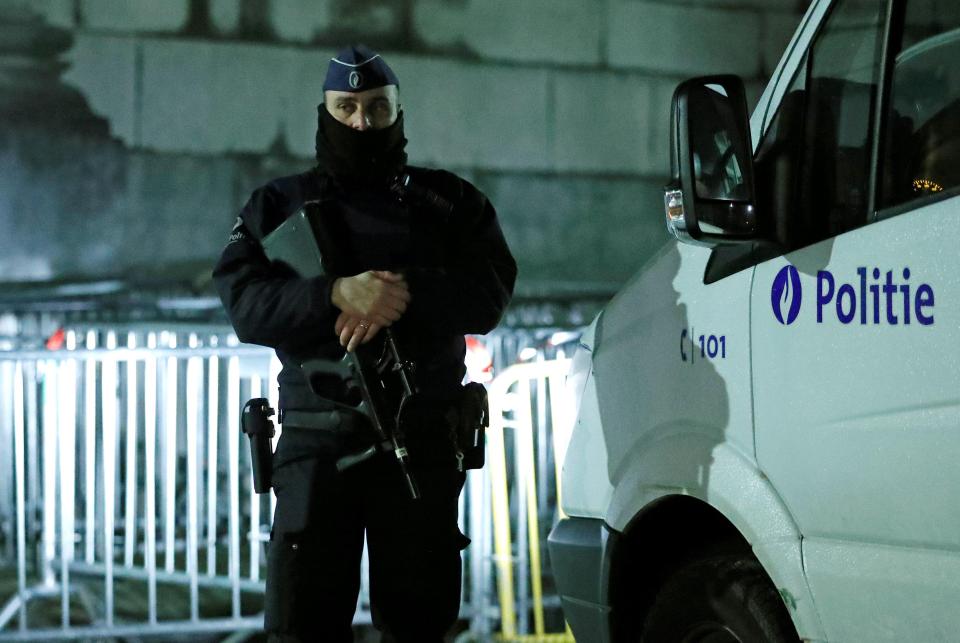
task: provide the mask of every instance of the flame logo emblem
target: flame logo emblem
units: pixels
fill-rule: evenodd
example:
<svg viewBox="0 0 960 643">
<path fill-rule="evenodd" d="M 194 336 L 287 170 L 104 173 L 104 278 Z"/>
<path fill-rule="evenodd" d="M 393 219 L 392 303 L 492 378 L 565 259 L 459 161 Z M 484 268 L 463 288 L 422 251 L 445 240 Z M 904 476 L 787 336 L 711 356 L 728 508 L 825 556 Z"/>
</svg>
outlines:
<svg viewBox="0 0 960 643">
<path fill-rule="evenodd" d="M 786 325 L 792 324 L 799 314 L 801 305 L 802 291 L 800 278 L 797 268 L 791 265 L 787 265 L 780 270 L 774 279 L 771 292 L 771 304 L 775 316 L 780 323 Z M 786 315 L 783 314 L 786 307 Z"/>
<path fill-rule="evenodd" d="M 351 71 L 349 75 L 348 80 L 350 87 L 354 89 L 358 89 L 363 83 L 363 75 L 356 71 Z"/>
</svg>

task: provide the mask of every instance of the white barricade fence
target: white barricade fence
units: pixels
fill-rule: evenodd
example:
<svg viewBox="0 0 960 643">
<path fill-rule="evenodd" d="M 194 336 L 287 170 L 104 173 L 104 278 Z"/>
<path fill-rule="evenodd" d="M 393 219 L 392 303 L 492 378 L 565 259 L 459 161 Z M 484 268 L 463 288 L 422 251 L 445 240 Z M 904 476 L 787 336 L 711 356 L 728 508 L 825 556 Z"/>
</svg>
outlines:
<svg viewBox="0 0 960 643">
<path fill-rule="evenodd" d="M 16 576 L 8 581 L 7 600 L 0 611 L 0 640 L 41 640 L 256 630 L 261 628 L 266 549 L 276 498 L 253 493 L 249 447 L 239 428 L 242 403 L 252 397 L 267 397 L 276 409 L 278 362 L 271 350 L 238 344 L 232 335 L 92 330 L 86 333 L 67 332 L 64 350 L 0 352 L 0 555 Z M 466 552 L 462 617 L 470 619 L 473 640 L 488 640 L 499 624 L 500 636 L 544 632 L 543 605 L 557 607 L 543 598 L 541 553 L 558 494 L 552 439 L 567 415 L 562 387 L 568 360 L 542 360 L 508 368 L 489 385 L 491 404 L 487 467 L 469 474 L 461 508 L 461 526 L 474 543 Z M 370 622 L 365 573 L 357 622 Z"/>
<path fill-rule="evenodd" d="M 545 564 L 546 536 L 558 517 L 562 455 L 573 421 L 570 398 L 566 393 L 565 382 L 570 363 L 561 353 L 557 359 L 536 361 L 510 366 L 498 375 L 488 387 L 490 406 L 490 425 L 487 432 L 487 463 L 483 471 L 483 481 L 471 506 L 480 508 L 483 531 L 483 563 L 489 556 L 496 582 L 495 592 L 488 575 L 489 565 L 480 570 L 482 584 L 472 594 L 479 602 L 472 611 L 478 615 L 490 614 L 489 600 L 496 595 L 499 628 L 495 636 L 499 641 L 572 643 L 573 639 L 560 616 L 559 599 L 554 592 L 544 592 L 544 581 L 551 576 Z M 490 620 L 479 618 L 470 629 L 484 640 L 491 639 Z M 547 622 L 547 609 L 554 610 L 553 624 Z"/>
<path fill-rule="evenodd" d="M 3 465 L 0 477 L 0 511 L 6 559 L 16 564 L 16 593 L 0 611 L 0 640 L 27 640 L 254 629 L 262 626 L 259 601 L 242 601 L 244 593 L 263 594 L 262 551 L 275 501 L 272 497 L 253 494 L 248 447 L 240 441 L 239 416 L 242 400 L 276 388 L 265 383 L 274 380 L 280 367 L 270 350 L 226 344 L 224 337 L 190 335 L 180 347 L 175 333 L 91 332 L 84 336 L 68 333 L 65 350 L 0 354 L 0 451 Z M 201 602 L 201 587 L 209 593 Z"/>
</svg>

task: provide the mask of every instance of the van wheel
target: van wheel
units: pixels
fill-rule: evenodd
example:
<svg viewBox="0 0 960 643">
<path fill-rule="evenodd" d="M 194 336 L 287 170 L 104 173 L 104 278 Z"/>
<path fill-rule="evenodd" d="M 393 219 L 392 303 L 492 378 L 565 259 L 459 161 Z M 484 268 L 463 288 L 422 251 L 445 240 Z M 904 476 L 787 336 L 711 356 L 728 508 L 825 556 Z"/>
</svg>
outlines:
<svg viewBox="0 0 960 643">
<path fill-rule="evenodd" d="M 641 643 L 797 643 L 798 637 L 782 599 L 757 561 L 745 555 L 725 555 L 699 559 L 688 563 L 670 575 L 655 598 L 642 629 Z"/>
</svg>

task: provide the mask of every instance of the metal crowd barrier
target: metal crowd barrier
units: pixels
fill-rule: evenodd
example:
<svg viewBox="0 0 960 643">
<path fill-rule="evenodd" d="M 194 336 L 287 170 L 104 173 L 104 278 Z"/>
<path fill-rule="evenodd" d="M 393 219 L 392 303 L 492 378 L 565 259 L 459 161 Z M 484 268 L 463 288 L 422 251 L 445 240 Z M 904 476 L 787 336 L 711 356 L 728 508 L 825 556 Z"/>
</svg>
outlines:
<svg viewBox="0 0 960 643">
<path fill-rule="evenodd" d="M 492 507 L 493 554 L 497 575 L 497 591 L 500 612 L 498 640 L 522 643 L 573 643 L 573 637 L 568 627 L 561 632 L 547 633 L 543 583 L 545 572 L 542 557 L 546 534 L 553 524 L 540 524 L 544 517 L 554 517 L 560 504 L 560 467 L 563 457 L 553 457 L 561 452 L 572 428 L 573 413 L 564 390 L 570 360 L 562 358 L 515 365 L 508 368 L 491 383 L 489 390 L 491 423 L 487 434 L 487 466 L 484 470 L 489 478 L 491 502 L 483 502 L 482 507 Z M 511 509 L 511 495 L 516 509 Z"/>
<path fill-rule="evenodd" d="M 239 411 L 245 398 L 263 396 L 276 405 L 276 376 L 280 366 L 270 350 L 238 344 L 232 334 L 99 330 L 66 333 L 63 350 L 0 351 L 0 560 L 16 572 L 5 591 L 10 597 L 0 611 L 0 640 L 39 640 L 252 631 L 262 628 L 264 552 L 276 499 L 253 494 L 248 448 L 239 433 Z M 568 417 L 562 387 L 567 360 L 543 360 L 511 367 L 490 384 L 492 418 L 488 436 L 488 467 L 469 474 L 461 509 L 462 527 L 474 544 L 466 551 L 462 616 L 471 622 L 463 640 L 572 641 L 568 633 L 546 635 L 545 609 L 559 615 L 559 601 L 543 593 L 543 539 L 557 508 L 558 481 L 551 439 L 562 432 L 553 426 Z M 365 573 L 357 622 L 370 622 Z"/>
</svg>

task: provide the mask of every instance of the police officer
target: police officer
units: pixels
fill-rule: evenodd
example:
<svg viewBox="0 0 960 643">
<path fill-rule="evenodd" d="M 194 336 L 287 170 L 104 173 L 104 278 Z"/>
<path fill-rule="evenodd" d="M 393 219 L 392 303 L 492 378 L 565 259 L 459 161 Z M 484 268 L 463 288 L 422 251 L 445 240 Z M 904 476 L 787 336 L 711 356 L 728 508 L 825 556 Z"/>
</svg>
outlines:
<svg viewBox="0 0 960 643">
<path fill-rule="evenodd" d="M 464 379 L 465 334 L 484 334 L 496 326 L 512 294 L 517 270 L 489 201 L 476 187 L 449 172 L 407 166 L 398 78 L 382 58 L 365 47 L 356 45 L 339 52 L 328 64 L 316 138 L 317 167 L 301 174 L 277 179 L 256 190 L 242 210 L 213 274 L 217 287 L 240 341 L 274 347 L 284 367 L 279 376 L 281 417 L 305 411 L 318 420 L 308 427 L 285 426 L 274 456 L 272 477 L 277 503 L 268 556 L 265 626 L 272 640 L 351 641 L 364 535 L 368 546 L 372 615 L 384 641 L 438 642 L 456 620 L 460 601 L 461 551 L 469 542 L 457 527 L 458 497 L 464 481 L 444 410 Z M 381 341 L 388 326 L 416 366 L 416 385 L 429 404 L 416 428 L 405 437 L 422 498 L 411 501 L 395 462 L 385 453 L 338 473 L 336 460 L 369 444 L 369 427 L 355 415 L 331 410 L 327 402 L 343 395 L 342 382 L 325 382 L 312 391 L 299 364 L 311 356 L 336 360 L 367 342 Z M 303 279 L 265 256 L 260 241 L 307 202 L 318 200 L 332 225 L 337 250 L 344 259 L 341 273 Z"/>
</svg>

